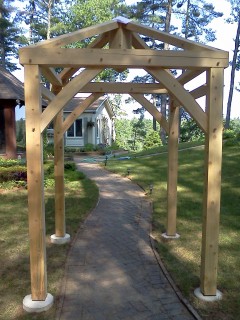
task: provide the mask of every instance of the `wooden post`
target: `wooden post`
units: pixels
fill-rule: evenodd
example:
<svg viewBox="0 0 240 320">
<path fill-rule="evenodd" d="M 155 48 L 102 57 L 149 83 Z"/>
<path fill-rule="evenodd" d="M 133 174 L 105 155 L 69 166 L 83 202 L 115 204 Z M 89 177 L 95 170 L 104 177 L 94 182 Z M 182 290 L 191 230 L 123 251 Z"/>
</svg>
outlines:
<svg viewBox="0 0 240 320">
<path fill-rule="evenodd" d="M 206 135 L 205 150 L 205 184 L 203 204 L 203 219 L 202 242 L 201 271 L 201 282 L 200 287 L 202 295 L 211 296 L 216 295 L 217 289 L 217 276 L 218 254 L 219 221 L 220 215 L 220 204 L 221 182 L 222 147 L 222 116 L 223 94 L 223 69 L 219 68 L 212 68 L 207 73 L 207 80 L 208 90 L 206 110 L 208 118 L 208 134 Z"/>
<path fill-rule="evenodd" d="M 27 157 L 27 171 L 28 193 L 29 228 L 30 244 L 30 260 L 31 282 L 31 294 L 32 300 L 45 300 L 47 295 L 46 253 L 45 232 L 45 209 L 44 205 L 43 178 L 43 164 L 42 141 L 42 137 L 40 129 L 41 105 L 41 100 L 40 77 L 39 67 L 35 65 L 25 65 L 25 95 L 26 117 L 26 135 Z"/>
<path fill-rule="evenodd" d="M 177 203 L 177 187 L 178 165 L 178 147 L 179 125 L 179 107 L 174 104 L 174 101 L 171 101 L 170 107 L 169 118 L 169 126 L 168 149 L 168 174 L 167 197 L 167 208 L 168 212 L 167 221 L 167 226 L 166 237 L 177 237 L 176 230 Z"/>
<path fill-rule="evenodd" d="M 54 163 L 55 185 L 55 237 L 65 237 L 65 207 L 64 184 L 64 141 L 63 136 L 61 132 L 63 120 L 63 111 L 60 111 L 56 117 L 54 121 Z"/>
<path fill-rule="evenodd" d="M 5 138 L 6 154 L 6 158 L 8 159 L 12 159 L 16 158 L 16 134 L 15 115 L 15 106 L 13 102 L 9 101 L 7 105 L 6 105 L 4 109 L 5 127 Z"/>
</svg>

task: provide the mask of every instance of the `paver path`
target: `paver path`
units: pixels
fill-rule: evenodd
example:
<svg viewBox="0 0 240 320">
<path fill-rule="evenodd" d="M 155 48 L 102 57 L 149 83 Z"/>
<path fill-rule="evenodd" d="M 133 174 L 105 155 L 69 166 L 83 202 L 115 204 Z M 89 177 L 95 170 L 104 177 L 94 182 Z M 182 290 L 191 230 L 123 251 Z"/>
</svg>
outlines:
<svg viewBox="0 0 240 320">
<path fill-rule="evenodd" d="M 84 163 L 79 163 L 79 169 L 96 182 L 100 190 L 100 196 L 99 203 L 86 220 L 83 226 L 78 233 L 68 257 L 62 303 L 60 304 L 57 319 L 66 320 L 161 320 L 166 319 L 185 320 L 196 319 L 181 302 L 168 282 L 160 268 L 151 247 L 149 236 L 151 217 L 151 205 L 144 196 L 143 191 L 128 179 L 108 172 L 96 164 Z"/>
</svg>

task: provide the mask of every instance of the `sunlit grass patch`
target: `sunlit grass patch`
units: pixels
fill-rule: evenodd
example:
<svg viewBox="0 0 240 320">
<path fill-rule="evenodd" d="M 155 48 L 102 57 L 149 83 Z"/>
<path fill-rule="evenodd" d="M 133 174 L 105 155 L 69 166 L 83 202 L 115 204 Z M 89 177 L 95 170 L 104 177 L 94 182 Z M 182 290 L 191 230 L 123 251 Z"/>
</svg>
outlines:
<svg viewBox="0 0 240 320">
<path fill-rule="evenodd" d="M 22 306 L 23 297 L 31 293 L 30 282 L 29 247 L 28 226 L 27 189 L 1 190 L 0 197 L 0 262 L 0 319 L 3 320 L 40 320 L 42 319 L 51 320 L 55 319 L 55 307 L 59 298 L 60 288 L 64 272 L 66 257 L 69 247 L 69 243 L 58 247 L 50 242 L 50 235 L 55 233 L 54 193 L 54 186 L 52 174 L 52 168 L 45 175 L 45 205 L 46 227 L 47 259 L 48 287 L 48 291 L 53 295 L 56 302 L 54 306 L 47 312 L 40 314 L 29 314 L 23 311 Z M 98 190 L 95 183 L 86 178 L 82 173 L 74 171 L 65 170 L 65 184 L 66 228 L 72 239 L 74 238 L 80 224 L 84 219 L 89 211 L 95 206 L 98 198 Z M 48 167 L 49 164 L 44 166 L 46 171 Z"/>
<path fill-rule="evenodd" d="M 193 295 L 194 288 L 199 287 L 200 281 L 201 248 L 202 228 L 202 203 L 204 184 L 204 148 L 200 147 L 188 151 L 186 143 L 183 148 L 187 149 L 179 153 L 178 194 L 177 217 L 177 232 L 181 235 L 180 239 L 173 241 L 162 240 L 161 234 L 166 231 L 167 209 L 167 154 L 161 154 L 150 157 L 136 157 L 126 161 L 109 161 L 107 168 L 121 174 L 126 175 L 127 168 L 131 168 L 129 178 L 142 186 L 153 201 L 153 233 L 159 253 L 164 263 L 177 285 L 185 295 L 199 311 L 203 319 L 220 320 L 218 319 L 230 320 L 237 319 L 240 314 L 240 295 L 239 291 L 240 275 L 239 235 L 240 227 L 240 168 L 239 164 L 240 150 L 239 146 L 223 147 L 222 181 L 221 214 L 220 223 L 219 250 L 218 281 L 218 289 L 224 293 L 222 302 L 208 303 L 200 301 Z M 154 187 L 151 195 L 148 188 L 150 182 Z"/>
</svg>

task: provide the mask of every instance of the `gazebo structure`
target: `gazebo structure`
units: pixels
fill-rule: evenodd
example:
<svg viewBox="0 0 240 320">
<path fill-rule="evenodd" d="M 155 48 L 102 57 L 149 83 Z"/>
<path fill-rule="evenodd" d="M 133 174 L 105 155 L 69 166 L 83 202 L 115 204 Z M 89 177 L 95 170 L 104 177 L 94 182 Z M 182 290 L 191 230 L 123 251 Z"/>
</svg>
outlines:
<svg viewBox="0 0 240 320">
<path fill-rule="evenodd" d="M 63 135 L 77 117 L 94 101 L 105 93 L 128 93 L 154 116 L 168 134 L 168 206 L 166 236 L 172 238 L 176 237 L 178 150 L 179 107 L 182 106 L 195 120 L 206 135 L 205 150 L 205 185 L 203 203 L 202 252 L 199 296 L 203 298 L 218 297 L 217 282 L 218 244 L 220 205 L 222 146 L 222 117 L 224 70 L 228 65 L 228 52 L 223 51 L 150 28 L 124 18 L 118 17 L 112 21 L 73 32 L 20 49 L 20 62 L 25 68 L 25 88 L 28 191 L 30 248 L 31 294 L 24 298 L 23 306 L 28 312 L 45 310 L 50 307 L 53 301 L 51 294 L 47 292 L 44 197 L 43 185 L 42 134 L 50 122 L 54 119 L 55 197 L 55 234 L 51 237 L 53 243 L 62 243 L 68 241 L 70 236 L 65 233 L 64 184 L 63 180 L 64 166 Z M 141 68 L 153 76 L 156 82 L 152 84 L 97 82 L 93 81 L 99 73 L 106 68 L 112 68 L 120 72 L 126 69 Z M 143 95 L 147 93 L 167 93 L 170 98 L 170 112 L 167 120 Z M 92 93 L 63 121 L 62 112 L 67 102 L 80 92 Z M 170 50 L 151 50 L 141 38 L 141 34 L 160 42 L 170 44 Z M 204 83 L 190 92 L 183 86 L 203 73 L 206 75 Z M 85 48 L 74 48 L 73 44 L 86 39 L 90 40 L 90 44 Z M 41 75 L 45 76 L 51 84 L 51 90 L 41 84 Z M 206 95 L 205 110 L 197 103 L 196 99 Z M 41 102 L 42 97 L 50 102 L 42 113 Z M 174 76 L 169 69 L 179 69 L 180 75 Z M 63 68 L 58 74 L 55 68 Z"/>
<path fill-rule="evenodd" d="M 0 154 L 3 154 L 7 159 L 16 158 L 17 154 L 16 141 L 16 134 L 15 113 L 15 109 L 18 104 L 21 105 L 24 103 L 24 88 L 23 83 L 19 80 L 12 74 L 4 68 L 0 66 Z"/>
</svg>

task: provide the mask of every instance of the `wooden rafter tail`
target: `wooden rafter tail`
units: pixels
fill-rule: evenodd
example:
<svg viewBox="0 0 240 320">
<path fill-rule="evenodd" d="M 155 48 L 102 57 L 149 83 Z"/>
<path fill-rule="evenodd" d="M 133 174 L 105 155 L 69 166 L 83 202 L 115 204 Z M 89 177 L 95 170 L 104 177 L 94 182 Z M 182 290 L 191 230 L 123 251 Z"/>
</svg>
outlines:
<svg viewBox="0 0 240 320">
<path fill-rule="evenodd" d="M 169 33 L 157 30 L 154 29 L 150 27 L 144 26 L 138 23 L 130 21 L 128 24 L 124 25 L 124 29 L 125 28 L 134 32 L 151 37 L 155 39 L 183 49 L 194 50 L 205 50 L 217 52 L 222 50 L 220 50 L 210 46 L 205 45 L 177 36 L 173 35 Z"/>
<path fill-rule="evenodd" d="M 174 98 L 178 100 L 180 103 L 186 110 L 194 119 L 205 133 L 207 133 L 207 117 L 206 115 L 200 106 L 195 100 L 190 93 L 186 91 L 183 87 L 174 77 L 174 76 L 165 70 L 161 69 L 160 70 L 146 69 L 146 71 L 150 73 L 153 76 L 167 88 Z"/>
<path fill-rule="evenodd" d="M 61 87 L 63 86 L 62 81 L 59 75 L 55 72 L 54 68 L 50 68 L 42 66 L 41 68 L 40 68 L 43 75 L 52 85 Z"/>
<path fill-rule="evenodd" d="M 61 135 L 63 135 L 69 128 L 72 124 L 87 108 L 99 98 L 105 94 L 102 93 L 96 93 L 92 94 L 88 97 L 82 102 L 81 102 L 79 106 L 77 106 L 74 110 L 64 121 L 62 126 Z"/>
<path fill-rule="evenodd" d="M 44 111 L 41 116 L 41 132 L 44 132 L 43 131 L 47 126 L 64 107 L 80 89 L 99 74 L 102 70 L 102 68 L 100 69 L 86 69 L 83 71 L 65 86 L 48 106 Z"/>
<path fill-rule="evenodd" d="M 145 98 L 143 94 L 132 94 L 131 92 L 131 96 L 150 113 L 162 127 L 163 127 L 167 134 L 169 133 L 169 128 L 168 123 L 164 116 L 160 113 L 150 101 Z"/>
</svg>

